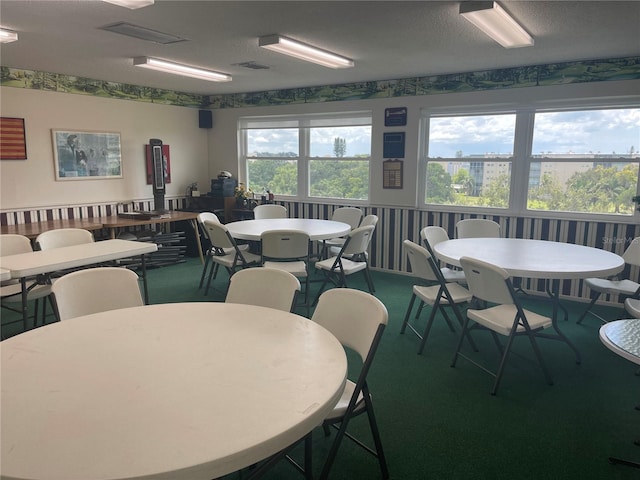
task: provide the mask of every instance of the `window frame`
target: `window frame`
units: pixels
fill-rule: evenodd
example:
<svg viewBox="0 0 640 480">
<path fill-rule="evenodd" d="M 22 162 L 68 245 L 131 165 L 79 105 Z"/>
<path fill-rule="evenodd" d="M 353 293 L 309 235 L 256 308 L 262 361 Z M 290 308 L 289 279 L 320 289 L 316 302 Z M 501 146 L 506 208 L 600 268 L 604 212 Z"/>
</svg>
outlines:
<svg viewBox="0 0 640 480">
<path fill-rule="evenodd" d="M 419 154 L 418 172 L 419 176 L 418 193 L 418 209 L 423 210 L 457 213 L 471 213 L 481 215 L 511 216 L 610 222 L 626 224 L 640 222 L 640 213 L 636 208 L 632 215 L 618 215 L 606 213 L 594 213 L 551 210 L 535 210 L 527 208 L 530 169 L 532 163 L 542 161 L 533 157 L 532 151 L 535 115 L 540 113 L 616 109 L 627 109 L 640 108 L 640 103 L 634 102 L 593 102 L 576 105 L 576 103 L 555 102 L 545 105 L 507 105 L 481 106 L 470 108 L 425 108 L 420 111 L 419 142 L 418 148 Z M 513 156 L 511 157 L 512 167 L 509 202 L 508 208 L 486 207 L 472 207 L 468 206 L 426 203 L 426 177 L 427 165 L 430 160 L 439 161 L 428 157 L 430 118 L 435 117 L 452 116 L 505 114 L 503 113 L 515 113 L 516 119 Z M 544 161 L 568 163 L 575 162 L 577 159 L 558 159 L 550 157 Z M 640 167 L 636 188 L 636 195 L 640 195 Z"/>
<path fill-rule="evenodd" d="M 326 127 L 369 126 L 373 136 L 373 113 L 370 109 L 346 112 L 314 114 L 258 116 L 254 117 L 241 117 L 238 121 L 238 167 L 241 181 L 245 182 L 249 179 L 248 162 L 257 158 L 248 156 L 247 148 L 248 144 L 248 131 L 262 124 L 267 125 L 274 129 L 280 128 L 298 128 L 298 157 L 287 157 L 286 160 L 296 160 L 298 165 L 297 188 L 297 195 L 275 195 L 279 199 L 289 201 L 312 201 L 316 203 L 323 203 L 332 204 L 339 201 L 355 205 L 368 205 L 371 201 L 371 174 L 373 138 L 368 158 L 358 157 L 311 157 L 311 129 Z M 368 163 L 369 174 L 367 180 L 369 190 L 368 199 L 346 199 L 334 197 L 324 197 L 312 196 L 310 190 L 310 161 L 323 159 L 334 161 L 360 161 Z M 283 157 L 266 157 L 257 159 L 272 160 L 280 159 Z"/>
</svg>

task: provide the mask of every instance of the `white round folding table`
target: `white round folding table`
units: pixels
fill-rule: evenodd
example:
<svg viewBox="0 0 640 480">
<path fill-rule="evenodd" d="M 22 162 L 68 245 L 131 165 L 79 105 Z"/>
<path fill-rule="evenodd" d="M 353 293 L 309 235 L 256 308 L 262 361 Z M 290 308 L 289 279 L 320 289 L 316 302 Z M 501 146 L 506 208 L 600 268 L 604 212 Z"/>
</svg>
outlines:
<svg viewBox="0 0 640 480">
<path fill-rule="evenodd" d="M 260 241 L 262 232 L 273 230 L 298 230 L 306 232 L 309 236 L 311 240 L 325 240 L 346 235 L 351 231 L 351 227 L 347 223 L 318 219 L 309 219 L 283 218 L 281 219 L 268 219 L 248 220 L 232 222 L 225 225 L 233 237 L 241 240 Z"/>
<path fill-rule="evenodd" d="M 3 479 L 87 480 L 130 479 L 211 479 L 233 472 L 276 454 L 300 439 L 322 422 L 340 397 L 345 383 L 347 363 L 343 347 L 331 333 L 308 319 L 285 312 L 254 306 L 204 302 L 155 305 L 111 311 L 59 322 L 11 338 L 1 343 L 2 375 L 1 475 Z"/>
<path fill-rule="evenodd" d="M 536 336 L 562 340 L 576 353 L 576 362 L 581 363 L 579 351 L 558 327 L 557 318 L 557 311 L 559 304 L 559 280 L 610 276 L 622 271 L 625 263 L 622 257 L 611 252 L 581 245 L 543 240 L 507 238 L 468 238 L 443 241 L 433 246 L 434 253 L 442 261 L 460 267 L 460 258 L 466 256 L 478 259 L 499 266 L 508 271 L 511 276 L 518 277 L 542 279 L 551 281 L 551 289 L 547 291 L 553 301 L 553 327 L 558 336 L 540 333 Z"/>
</svg>

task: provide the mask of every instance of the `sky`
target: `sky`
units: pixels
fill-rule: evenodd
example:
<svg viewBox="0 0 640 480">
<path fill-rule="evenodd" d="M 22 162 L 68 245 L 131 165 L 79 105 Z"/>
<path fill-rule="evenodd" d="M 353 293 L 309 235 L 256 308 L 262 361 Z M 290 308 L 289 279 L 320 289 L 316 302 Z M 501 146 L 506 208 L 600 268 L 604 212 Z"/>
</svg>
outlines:
<svg viewBox="0 0 640 480">
<path fill-rule="evenodd" d="M 640 108 L 630 109 L 592 110 L 565 112 L 538 112 L 535 117 L 532 153 L 535 155 L 552 153 L 563 154 L 615 153 L 628 154 L 631 148 L 637 153 L 640 148 Z M 456 152 L 462 151 L 464 156 L 488 154 L 513 154 L 516 114 L 497 114 L 489 115 L 434 117 L 430 119 L 429 157 L 456 158 Z M 370 154 L 371 128 L 357 126 L 353 127 L 329 127 L 312 129 L 311 140 L 311 157 L 333 156 L 334 138 L 346 138 L 346 157 L 362 154 Z M 248 152 L 267 152 L 276 154 L 282 152 L 298 152 L 298 128 L 285 129 L 271 129 L 250 130 Z"/>
</svg>

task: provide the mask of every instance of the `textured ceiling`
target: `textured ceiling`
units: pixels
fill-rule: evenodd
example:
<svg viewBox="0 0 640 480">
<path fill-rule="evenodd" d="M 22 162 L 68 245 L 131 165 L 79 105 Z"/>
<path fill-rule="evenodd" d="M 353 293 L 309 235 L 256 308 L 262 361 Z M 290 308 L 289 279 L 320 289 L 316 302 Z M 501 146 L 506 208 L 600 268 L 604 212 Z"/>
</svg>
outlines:
<svg viewBox="0 0 640 480">
<path fill-rule="evenodd" d="M 504 49 L 457 14 L 460 2 L 414 1 L 156 1 L 155 5 L 133 11 L 100 1 L 59 1 L 1 0 L 0 5 L 1 26 L 18 31 L 20 41 L 0 46 L 0 61 L 3 66 L 51 72 L 199 94 L 221 94 L 423 76 L 548 63 L 640 55 L 640 1 L 511 1 L 499 2 L 535 37 L 535 46 L 521 49 Z M 274 33 L 288 36 L 355 59 L 355 69 L 334 70 L 311 64 L 259 48 L 257 37 Z M 233 82 L 217 84 L 133 67 L 132 57 L 151 56 L 232 74 Z M 162 45 L 107 32 L 99 28 L 121 21 L 186 38 L 186 42 Z M 238 65 L 245 62 L 255 62 L 271 68 L 255 70 Z"/>
</svg>

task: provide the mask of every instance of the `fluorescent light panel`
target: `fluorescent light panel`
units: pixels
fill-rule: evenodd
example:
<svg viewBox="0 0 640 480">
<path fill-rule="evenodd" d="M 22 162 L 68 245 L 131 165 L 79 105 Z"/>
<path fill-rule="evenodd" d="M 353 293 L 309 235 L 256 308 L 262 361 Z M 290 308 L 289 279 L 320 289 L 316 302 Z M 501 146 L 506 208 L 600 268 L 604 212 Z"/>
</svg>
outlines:
<svg viewBox="0 0 640 480">
<path fill-rule="evenodd" d="M 459 13 L 478 28 L 505 48 L 517 48 L 530 46 L 534 45 L 534 39 L 497 3 L 493 1 L 461 1 Z"/>
<path fill-rule="evenodd" d="M 137 66 L 174 74 L 190 77 L 202 80 L 221 82 L 227 82 L 232 80 L 232 76 L 227 74 L 198 68 L 158 59 L 150 57 L 137 57 L 133 59 L 133 64 Z"/>
<path fill-rule="evenodd" d="M 2 28 L 0 28 L 0 43 L 10 43 L 18 40 L 18 36 L 17 32 L 16 32 Z"/>
<path fill-rule="evenodd" d="M 319 48 L 276 34 L 265 36 L 259 38 L 259 46 L 265 48 L 300 59 L 331 68 L 350 68 L 354 66 L 353 60 Z"/>
<path fill-rule="evenodd" d="M 103 0 L 104 2 L 113 4 L 119 6 L 125 7 L 131 9 L 137 9 L 152 5 L 154 4 L 154 0 Z"/>
</svg>

